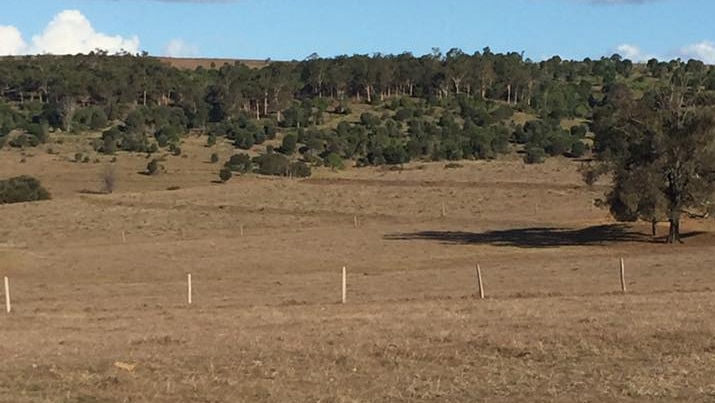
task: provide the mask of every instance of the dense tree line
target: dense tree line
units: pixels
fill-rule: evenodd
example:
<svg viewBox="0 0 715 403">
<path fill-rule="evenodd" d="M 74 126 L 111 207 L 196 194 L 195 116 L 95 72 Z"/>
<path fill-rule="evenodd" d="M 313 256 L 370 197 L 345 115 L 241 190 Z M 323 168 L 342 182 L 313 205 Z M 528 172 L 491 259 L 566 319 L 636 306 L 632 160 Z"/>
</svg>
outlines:
<svg viewBox="0 0 715 403">
<path fill-rule="evenodd" d="M 191 71 L 177 69 L 145 55 L 109 55 L 98 51 L 89 55 L 0 58 L 0 144 L 23 148 L 46 142 L 49 131 L 79 132 L 87 130 L 102 131 L 102 137 L 94 142 L 95 150 L 109 154 L 119 151 L 155 152 L 164 147 L 180 154 L 179 141 L 189 130 L 207 134 L 207 145 L 215 144 L 217 138 L 225 138 L 244 151 L 274 138 L 295 140 L 295 145 L 285 144 L 275 151 L 295 159 L 295 151 L 305 163 L 338 167 L 348 158 L 360 164 L 399 164 L 415 159 L 493 158 L 522 143 L 526 162 L 541 162 L 546 155 L 581 156 L 589 146 L 583 139 L 590 130 L 587 125 L 563 126 L 564 119 L 587 122 L 601 105 L 608 90 L 618 83 L 641 93 L 687 71 L 688 85 L 702 89 L 700 103 L 709 102 L 715 89 L 715 70 L 697 61 L 652 61 L 639 66 L 617 55 L 596 60 L 570 61 L 556 57 L 536 63 L 517 53 L 496 54 L 487 49 L 469 55 L 456 48 L 444 54 L 436 49 L 429 55 L 354 55 L 325 59 L 314 55 L 300 62 L 271 62 L 257 70 L 238 63 Z M 364 114 L 353 115 L 350 109 L 363 104 L 371 105 Z M 530 118 L 524 123 L 511 118 L 517 111 Z"/>
<path fill-rule="evenodd" d="M 696 60 L 650 61 L 638 65 L 617 55 L 596 60 L 569 61 L 556 57 L 536 63 L 517 53 L 496 54 L 487 48 L 471 55 L 454 48 L 445 54 L 436 49 L 428 55 L 353 55 L 327 59 L 312 55 L 303 61 L 269 62 L 254 70 L 240 63 L 182 71 L 147 55 L 109 55 L 100 51 L 87 55 L 0 58 L 0 146 L 31 147 L 46 142 L 51 131 L 101 133 L 92 146 L 99 152 L 110 154 L 120 151 L 158 152 L 161 148 L 180 156 L 182 136 L 192 131 L 206 136 L 206 146 L 213 147 L 219 139 L 232 142 L 237 150 L 248 150 L 269 141 L 257 157 L 240 151 L 223 164 L 219 178 L 225 182 L 235 173 L 255 172 L 269 175 L 310 176 L 312 166 L 344 167 L 347 159 L 359 165 L 400 164 L 416 159 L 432 160 L 489 159 L 513 150 L 522 152 L 527 163 L 540 163 L 548 156 L 580 157 L 592 147 L 597 164 L 584 172 L 589 183 L 602 173 L 610 171 L 615 185 L 606 198 L 614 217 L 623 220 L 643 219 L 670 222 L 669 242 L 680 241 L 680 216 L 706 216 L 711 212 L 715 185 L 715 114 L 715 69 Z M 154 158 L 147 168 L 149 174 L 159 173 L 161 167 Z M 21 179 L 18 189 L 30 183 Z M 210 162 L 219 162 L 215 153 Z"/>
</svg>

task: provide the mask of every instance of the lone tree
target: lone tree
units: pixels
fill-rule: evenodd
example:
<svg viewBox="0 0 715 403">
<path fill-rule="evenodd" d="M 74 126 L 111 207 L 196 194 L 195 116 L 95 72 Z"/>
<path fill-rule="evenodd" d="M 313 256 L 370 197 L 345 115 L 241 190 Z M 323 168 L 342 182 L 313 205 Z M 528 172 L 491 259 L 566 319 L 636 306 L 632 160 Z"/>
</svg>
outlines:
<svg viewBox="0 0 715 403">
<path fill-rule="evenodd" d="M 652 222 L 654 235 L 657 221 L 667 221 L 670 225 L 666 243 L 681 242 L 680 231 L 680 222 L 683 215 L 706 217 L 712 208 L 713 194 L 715 190 L 715 115 L 712 110 L 696 105 L 694 90 L 678 85 L 676 77 L 669 88 L 647 92 L 641 99 L 635 99 L 631 91 L 621 85 L 614 85 L 608 91 L 602 106 L 595 111 L 594 119 L 595 145 L 601 164 L 589 173 L 592 179 L 599 174 L 609 172 L 613 175 L 613 187 L 607 195 L 607 201 L 613 216 L 620 221 L 632 221 L 643 219 Z"/>
</svg>

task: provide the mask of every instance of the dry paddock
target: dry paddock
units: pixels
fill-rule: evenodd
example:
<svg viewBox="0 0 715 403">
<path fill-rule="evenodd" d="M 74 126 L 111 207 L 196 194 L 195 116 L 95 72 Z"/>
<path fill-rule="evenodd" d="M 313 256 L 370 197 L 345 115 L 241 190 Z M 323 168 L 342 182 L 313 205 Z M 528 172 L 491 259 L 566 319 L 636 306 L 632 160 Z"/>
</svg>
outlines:
<svg viewBox="0 0 715 403">
<path fill-rule="evenodd" d="M 556 160 L 540 166 L 525 166 L 516 160 L 466 164 L 463 168 L 446 170 L 442 164 L 412 165 L 402 172 L 376 169 L 318 172 L 315 178 L 299 181 L 241 176 L 224 185 L 210 183 L 218 166 L 205 164 L 207 149 L 185 147 L 191 156 L 167 161 L 167 171 L 154 179 L 135 174 L 147 163 L 138 156 L 119 159 L 119 189 L 112 195 L 83 194 L 80 190 L 95 189 L 103 164 L 79 165 L 47 155 L 34 155 L 21 164 L 6 162 L 19 156 L 5 150 L 0 157 L 2 174 L 30 173 L 42 178 L 56 196 L 53 201 L 0 206 L 0 274 L 10 277 L 13 313 L 0 316 L 0 402 L 257 402 L 608 401 L 713 401 L 715 397 L 715 324 L 710 317 L 715 304 L 714 241 L 709 222 L 688 222 L 686 245 L 666 246 L 645 235 L 646 226 L 620 226 L 592 203 L 605 190 L 605 183 L 590 189 L 581 184 L 574 163 Z M 481 265 L 487 299 L 478 300 L 474 268 Z M 341 267 L 348 270 L 348 304 L 341 305 Z M 625 258 L 627 294 L 620 292 L 619 260 Z M 187 306 L 186 273 L 193 274 L 193 305 Z"/>
</svg>

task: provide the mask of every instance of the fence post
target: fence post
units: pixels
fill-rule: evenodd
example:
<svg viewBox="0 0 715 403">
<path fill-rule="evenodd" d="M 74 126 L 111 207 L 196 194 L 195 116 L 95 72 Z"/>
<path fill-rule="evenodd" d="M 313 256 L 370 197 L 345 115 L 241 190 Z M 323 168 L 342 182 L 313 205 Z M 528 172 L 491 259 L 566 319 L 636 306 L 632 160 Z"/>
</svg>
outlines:
<svg viewBox="0 0 715 403">
<path fill-rule="evenodd" d="M 5 298 L 6 306 L 6 312 L 9 314 L 11 311 L 11 302 L 10 293 L 9 280 L 7 276 L 5 276 L 4 279 Z"/>
<path fill-rule="evenodd" d="M 478 286 L 479 295 L 480 299 L 484 299 L 485 298 L 483 284 L 482 278 L 481 269 L 479 264 L 476 265 L 476 270 Z"/>
<path fill-rule="evenodd" d="M 627 292 L 627 289 L 625 277 L 625 269 L 624 260 L 622 257 L 620 260 L 620 277 L 622 292 L 625 293 Z"/>
<path fill-rule="evenodd" d="M 192 276 L 189 272 L 189 274 L 187 274 L 187 279 L 188 291 L 187 289 L 188 304 L 191 305 L 192 303 Z"/>
</svg>

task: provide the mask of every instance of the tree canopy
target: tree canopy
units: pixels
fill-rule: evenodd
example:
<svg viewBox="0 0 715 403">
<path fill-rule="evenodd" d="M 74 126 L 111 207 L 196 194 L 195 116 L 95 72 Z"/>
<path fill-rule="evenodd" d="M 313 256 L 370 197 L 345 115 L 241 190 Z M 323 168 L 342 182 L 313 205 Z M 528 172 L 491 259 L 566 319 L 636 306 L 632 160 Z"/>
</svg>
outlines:
<svg viewBox="0 0 715 403">
<path fill-rule="evenodd" d="M 613 187 L 608 196 L 608 203 L 615 218 L 626 221 L 641 219 L 653 222 L 666 221 L 670 224 L 669 233 L 666 239 L 667 243 L 680 242 L 680 221 L 682 215 L 705 216 L 711 211 L 715 187 L 715 114 L 711 106 L 701 103 L 702 87 L 691 87 L 692 79 L 687 72 L 673 76 L 669 85 L 648 90 L 641 98 L 636 98 L 631 90 L 618 84 L 609 88 L 604 104 L 596 110 L 594 124 L 596 150 L 605 170 L 613 173 Z"/>
</svg>

